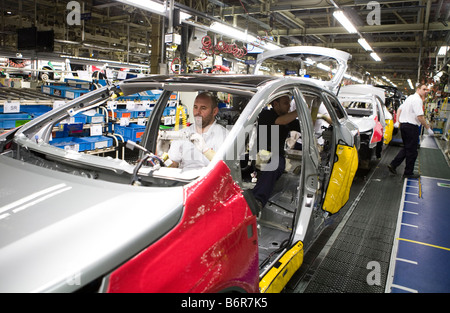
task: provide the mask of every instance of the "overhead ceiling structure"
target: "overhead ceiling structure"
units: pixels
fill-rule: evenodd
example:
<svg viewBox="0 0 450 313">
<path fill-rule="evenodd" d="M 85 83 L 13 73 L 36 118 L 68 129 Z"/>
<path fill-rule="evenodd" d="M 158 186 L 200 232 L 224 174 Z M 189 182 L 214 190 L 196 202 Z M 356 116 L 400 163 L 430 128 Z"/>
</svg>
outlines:
<svg viewBox="0 0 450 313">
<path fill-rule="evenodd" d="M 348 51 L 352 56 L 349 69 L 356 75 L 385 77 L 402 89 L 409 88 L 407 80 L 422 81 L 447 64 L 447 57 L 436 58 L 439 48 L 450 45 L 449 19 L 450 11 L 450 0 L 392 1 L 332 0 L 179 0 L 172 3 L 175 8 L 191 15 L 184 25 L 195 25 L 209 30 L 212 22 L 222 22 L 280 46 L 301 45 L 323 46 Z M 17 52 L 17 29 L 35 26 L 40 30 L 55 30 L 54 54 L 103 59 L 110 59 L 126 63 L 149 63 L 151 54 L 161 49 L 151 45 L 161 39 L 167 29 L 161 29 L 162 22 L 171 20 L 137 6 L 119 1 L 97 0 L 79 0 L 82 22 L 71 26 L 67 19 L 72 10 L 67 8 L 68 0 L 0 0 L 2 10 L 0 18 L 0 48 L 2 52 Z M 332 15 L 338 10 L 343 12 L 355 27 L 357 32 L 351 33 Z M 358 39 L 365 39 L 371 50 L 364 49 Z M 370 53 L 375 53 L 382 61 L 376 61 Z M 145 4 L 151 0 L 132 0 Z M 227 38 L 222 34 L 218 34 L 218 38 Z M 162 4 L 161 0 L 153 0 Z M 170 6 L 170 0 L 165 5 Z"/>
</svg>

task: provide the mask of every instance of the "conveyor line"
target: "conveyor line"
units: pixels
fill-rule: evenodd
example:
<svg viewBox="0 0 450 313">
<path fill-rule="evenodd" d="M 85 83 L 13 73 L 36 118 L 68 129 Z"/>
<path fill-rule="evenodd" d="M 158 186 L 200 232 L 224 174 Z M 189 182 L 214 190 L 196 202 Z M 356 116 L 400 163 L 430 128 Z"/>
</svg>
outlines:
<svg viewBox="0 0 450 313">
<path fill-rule="evenodd" d="M 385 292 L 394 240 L 404 181 L 401 174 L 404 164 L 398 169 L 399 175 L 391 175 L 387 169 L 387 165 L 395 156 L 401 147 L 395 146 L 388 146 L 383 153 L 383 157 L 368 174 L 358 170 L 351 192 L 349 201 L 340 214 L 342 214 L 319 238 L 305 257 L 304 265 L 296 274 L 288 285 L 284 292 L 300 293 L 380 293 Z M 446 178 L 450 178 L 450 170 L 441 152 L 426 143 L 420 150 L 419 155 L 420 164 L 419 168 L 422 175 L 437 175 Z"/>
</svg>

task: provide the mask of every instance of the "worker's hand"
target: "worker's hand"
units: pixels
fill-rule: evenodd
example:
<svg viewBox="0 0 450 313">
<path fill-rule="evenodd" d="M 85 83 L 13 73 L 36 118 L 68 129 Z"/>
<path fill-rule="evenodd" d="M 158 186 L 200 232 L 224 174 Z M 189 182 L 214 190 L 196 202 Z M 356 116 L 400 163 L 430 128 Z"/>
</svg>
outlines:
<svg viewBox="0 0 450 313">
<path fill-rule="evenodd" d="M 325 119 L 325 114 L 318 113 L 317 115 L 317 119 L 321 119 L 325 120 L 326 118 Z"/>
<path fill-rule="evenodd" d="M 157 145 L 156 154 L 162 156 L 163 154 L 164 153 L 168 151 L 170 147 L 170 142 L 169 140 L 165 140 L 158 138 L 157 143 Z"/>
<path fill-rule="evenodd" d="M 431 128 L 431 127 L 427 129 L 428 136 L 429 135 L 431 136 L 434 135 L 434 133 L 432 129 Z"/>
<path fill-rule="evenodd" d="M 292 131 L 290 132 L 290 136 L 286 141 L 286 143 L 291 150 L 295 145 L 295 144 L 300 137 L 302 135 L 298 132 L 296 131 Z"/>
<path fill-rule="evenodd" d="M 394 125 L 395 128 L 399 128 L 400 124 L 398 121 L 394 124 Z"/>
<path fill-rule="evenodd" d="M 215 151 L 210 148 L 209 149 L 206 145 L 206 143 L 201 135 L 197 133 L 195 133 L 190 136 L 190 140 L 198 150 L 200 150 L 205 157 L 210 161 L 212 160 L 212 159 L 215 155 Z"/>
<path fill-rule="evenodd" d="M 194 144 L 195 147 L 203 153 L 207 151 L 205 150 L 208 150 L 208 148 L 206 145 L 206 143 L 201 135 L 197 133 L 193 133 L 190 137 L 190 141 Z"/>
</svg>

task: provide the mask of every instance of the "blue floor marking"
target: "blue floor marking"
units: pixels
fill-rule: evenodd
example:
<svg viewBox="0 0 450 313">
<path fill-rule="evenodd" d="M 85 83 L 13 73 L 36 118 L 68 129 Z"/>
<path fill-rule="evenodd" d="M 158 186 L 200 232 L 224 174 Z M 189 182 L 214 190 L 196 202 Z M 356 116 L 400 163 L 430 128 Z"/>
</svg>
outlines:
<svg viewBox="0 0 450 313">
<path fill-rule="evenodd" d="M 447 229 L 450 225 L 450 190 L 448 186 L 450 180 L 427 177 L 421 177 L 419 187 L 419 179 L 409 179 L 405 182 L 402 206 L 399 216 L 398 227 L 395 239 L 390 271 L 386 291 L 394 293 L 405 292 L 450 292 L 450 233 Z"/>
</svg>

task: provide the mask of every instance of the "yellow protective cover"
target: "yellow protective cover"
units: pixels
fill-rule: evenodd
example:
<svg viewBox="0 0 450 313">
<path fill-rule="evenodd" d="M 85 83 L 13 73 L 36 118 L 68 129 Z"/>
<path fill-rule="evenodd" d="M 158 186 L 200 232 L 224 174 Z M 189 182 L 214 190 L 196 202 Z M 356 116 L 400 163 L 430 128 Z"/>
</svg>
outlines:
<svg viewBox="0 0 450 313">
<path fill-rule="evenodd" d="M 268 273 L 264 276 L 260 282 L 259 286 L 262 293 L 277 293 L 281 292 L 290 279 L 297 270 L 302 265 L 303 259 L 303 245 L 301 241 L 299 241 L 288 251 L 283 255 L 275 266 L 270 269 Z"/>
<path fill-rule="evenodd" d="M 323 207 L 324 210 L 332 214 L 338 212 L 345 204 L 348 201 L 350 189 L 358 166 L 358 155 L 356 147 L 345 146 L 343 145 L 337 145 L 336 154 L 339 160 L 334 164 Z"/>
<path fill-rule="evenodd" d="M 392 139 L 393 131 L 394 127 L 394 123 L 393 120 L 389 119 L 390 120 L 385 120 L 386 123 L 384 135 L 384 144 L 389 144 L 389 143 Z"/>
</svg>

